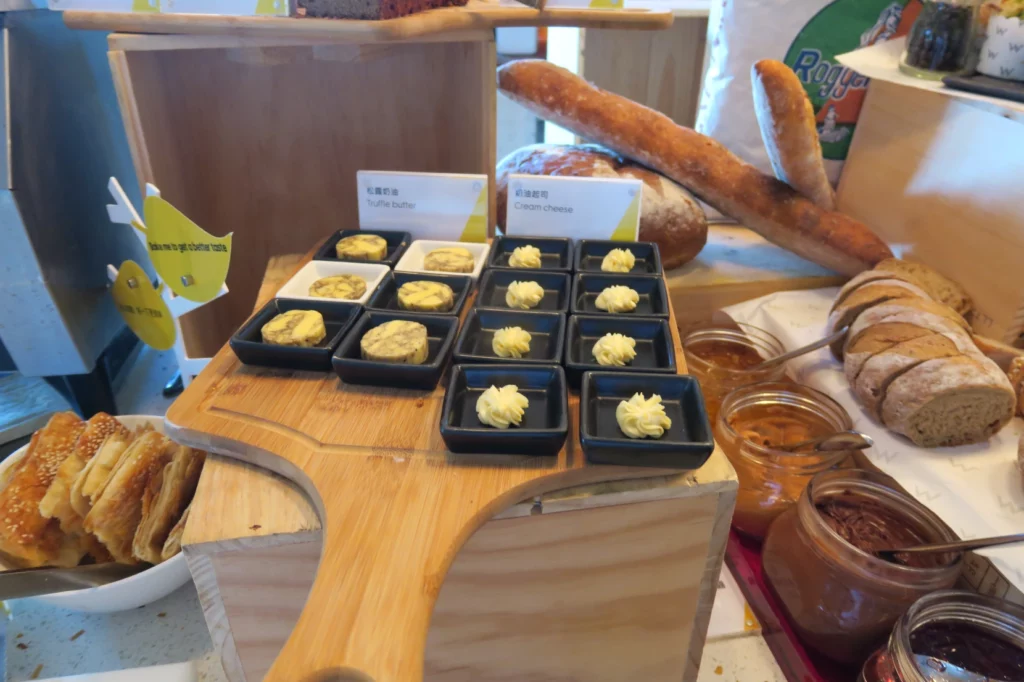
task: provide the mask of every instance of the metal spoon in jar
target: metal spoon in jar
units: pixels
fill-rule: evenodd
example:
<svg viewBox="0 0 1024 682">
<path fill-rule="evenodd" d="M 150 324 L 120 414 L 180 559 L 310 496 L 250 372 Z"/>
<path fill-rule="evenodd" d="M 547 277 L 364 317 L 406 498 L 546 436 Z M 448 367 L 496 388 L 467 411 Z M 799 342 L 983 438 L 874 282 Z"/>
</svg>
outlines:
<svg viewBox="0 0 1024 682">
<path fill-rule="evenodd" d="M 761 371 L 781 364 L 787 361 L 831 344 L 844 338 L 849 330 L 849 326 L 844 326 L 832 334 L 812 343 L 767 360 L 757 365 L 747 368 L 746 371 Z"/>
<path fill-rule="evenodd" d="M 892 561 L 896 554 L 905 554 L 943 552 L 962 552 L 989 547 L 1024 542 L 1024 533 L 1010 535 L 982 538 L 945 543 L 926 544 L 897 549 L 877 550 L 873 553 L 883 559 Z"/>
<path fill-rule="evenodd" d="M 865 449 L 874 446 L 873 441 L 869 435 L 853 430 L 848 430 L 829 434 L 824 436 L 795 443 L 776 446 L 778 450 L 793 452 L 800 450 L 808 450 L 816 452 L 836 452 Z"/>
</svg>

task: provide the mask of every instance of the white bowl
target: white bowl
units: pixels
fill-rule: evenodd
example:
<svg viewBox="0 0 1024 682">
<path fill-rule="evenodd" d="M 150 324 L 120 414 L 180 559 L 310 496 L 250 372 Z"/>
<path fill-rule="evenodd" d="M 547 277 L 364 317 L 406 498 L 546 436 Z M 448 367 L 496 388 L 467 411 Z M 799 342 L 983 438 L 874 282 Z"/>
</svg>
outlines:
<svg viewBox="0 0 1024 682">
<path fill-rule="evenodd" d="M 190 580 L 190 574 L 184 555 L 180 553 L 168 560 L 127 578 L 98 587 L 58 593 L 30 598 L 51 606 L 75 611 L 105 613 L 134 609 L 156 601 L 170 594 Z M 163 432 L 163 419 L 159 417 L 128 415 L 116 418 L 131 430 L 149 423 L 159 432 Z M 23 457 L 28 449 L 27 444 L 13 453 L 0 464 L 0 479 L 5 470 Z"/>
<path fill-rule="evenodd" d="M 351 303 L 365 304 L 389 271 L 389 266 L 380 264 L 358 263 L 347 261 L 314 261 L 308 263 L 293 276 L 277 293 L 277 298 L 284 298 L 323 301 L 337 301 Z M 311 285 L 317 280 L 325 277 L 346 274 L 362 277 L 366 282 L 366 290 L 362 296 L 357 299 L 339 299 L 310 296 L 308 292 Z"/>
<path fill-rule="evenodd" d="M 406 252 L 395 266 L 395 272 L 405 272 L 439 274 L 451 274 L 469 276 L 474 280 L 478 279 L 486 262 L 490 249 L 490 244 L 486 243 L 450 241 L 416 240 L 407 248 Z M 474 270 L 470 273 L 451 273 L 424 269 L 424 258 L 431 251 L 445 247 L 461 247 L 470 251 L 474 258 Z"/>
</svg>

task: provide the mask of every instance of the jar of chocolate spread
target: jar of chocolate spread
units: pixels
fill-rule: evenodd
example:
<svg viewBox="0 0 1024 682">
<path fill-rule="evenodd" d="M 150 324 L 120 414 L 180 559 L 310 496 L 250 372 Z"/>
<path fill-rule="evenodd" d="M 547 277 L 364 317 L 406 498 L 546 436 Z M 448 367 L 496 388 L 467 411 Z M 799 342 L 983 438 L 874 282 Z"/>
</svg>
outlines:
<svg viewBox="0 0 1024 682">
<path fill-rule="evenodd" d="M 858 682 L 958 682 L 975 679 L 1008 682 L 1024 680 L 1024 608 L 1008 602 L 968 592 L 948 590 L 933 593 L 920 599 L 897 621 L 887 644 L 874 653 L 864 665 Z"/>
<path fill-rule="evenodd" d="M 898 488 L 894 480 L 883 474 L 856 469 L 826 471 L 814 477 L 795 505 L 776 519 L 766 536 L 762 557 L 765 580 L 777 598 L 803 644 L 836 661 L 859 665 L 884 641 L 895 623 L 918 599 L 934 591 L 952 587 L 961 572 L 961 557 L 959 553 L 901 554 L 887 560 L 874 552 L 919 544 L 957 541 L 955 533 L 933 513 Z"/>
</svg>

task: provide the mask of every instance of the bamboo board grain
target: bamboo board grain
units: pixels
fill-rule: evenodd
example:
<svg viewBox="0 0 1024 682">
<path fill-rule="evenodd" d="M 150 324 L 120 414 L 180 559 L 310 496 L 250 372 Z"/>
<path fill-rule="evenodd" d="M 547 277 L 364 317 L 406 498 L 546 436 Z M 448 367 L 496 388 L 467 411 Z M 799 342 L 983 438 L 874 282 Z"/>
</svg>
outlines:
<svg viewBox="0 0 1024 682">
<path fill-rule="evenodd" d="M 446 452 L 438 432 L 444 382 L 431 392 L 343 386 L 335 375 L 255 369 L 241 366 L 229 348 L 224 348 L 167 412 L 169 431 L 179 440 L 268 468 L 296 482 L 312 500 L 323 527 L 324 549 L 307 605 L 265 680 L 420 680 L 423 676 L 424 649 L 431 613 L 448 568 L 461 546 L 479 526 L 506 507 L 533 495 L 586 483 L 663 475 L 665 471 L 587 465 L 578 442 L 578 396 L 570 397 L 570 436 L 559 457 L 457 456 Z M 682 359 L 678 333 L 672 330 L 677 356 Z"/>
<path fill-rule="evenodd" d="M 436 9 L 396 19 L 367 21 L 280 17 L 239 17 L 212 15 L 70 11 L 64 13 L 64 20 L 71 28 L 136 33 L 201 35 L 224 34 L 242 37 L 267 37 L 309 39 L 328 39 L 340 42 L 384 42 L 424 37 L 439 33 L 521 26 L 573 26 L 592 28 L 613 28 L 647 30 L 668 28 L 673 22 L 673 13 L 644 10 L 596 10 L 584 8 L 554 8 L 539 10 L 514 2 L 498 2 L 491 0 L 470 0 L 466 6 Z"/>
</svg>

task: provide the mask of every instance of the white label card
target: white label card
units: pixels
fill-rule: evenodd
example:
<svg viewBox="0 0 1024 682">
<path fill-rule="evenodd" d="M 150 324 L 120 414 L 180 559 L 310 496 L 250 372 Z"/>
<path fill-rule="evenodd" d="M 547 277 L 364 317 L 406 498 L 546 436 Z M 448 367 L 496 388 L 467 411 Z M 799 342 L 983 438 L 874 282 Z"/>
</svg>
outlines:
<svg viewBox="0 0 1024 682">
<path fill-rule="evenodd" d="M 488 216 L 488 177 L 484 175 L 373 171 L 359 170 L 357 174 L 357 184 L 360 228 L 367 229 L 409 231 L 415 239 L 478 242 L 485 242 L 487 238 Z"/>
<path fill-rule="evenodd" d="M 603 178 L 587 178 L 512 174 L 509 179 L 506 219 L 504 229 L 506 235 L 565 237 L 575 239 L 597 239 L 627 241 L 637 241 L 641 207 L 642 181 L 635 179 Z"/>
</svg>

